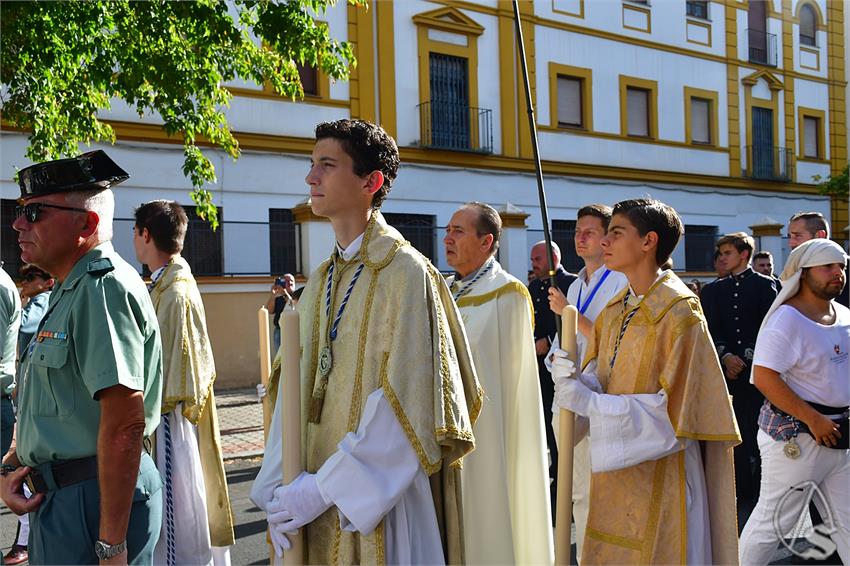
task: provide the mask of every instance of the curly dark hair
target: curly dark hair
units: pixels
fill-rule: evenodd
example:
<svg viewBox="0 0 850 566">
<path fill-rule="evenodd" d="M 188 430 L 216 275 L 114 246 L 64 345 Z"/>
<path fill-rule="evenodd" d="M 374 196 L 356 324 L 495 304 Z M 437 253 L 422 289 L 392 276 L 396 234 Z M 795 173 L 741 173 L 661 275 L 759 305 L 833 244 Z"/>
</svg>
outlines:
<svg viewBox="0 0 850 566">
<path fill-rule="evenodd" d="M 354 171 L 359 176 L 364 176 L 378 170 L 383 174 L 384 182 L 381 188 L 373 195 L 372 208 L 378 210 L 386 198 L 397 175 L 400 161 L 397 145 L 381 126 L 362 120 L 341 119 L 336 121 L 321 123 L 315 128 L 316 140 L 331 138 L 339 141 L 344 151 L 352 158 Z"/>
</svg>

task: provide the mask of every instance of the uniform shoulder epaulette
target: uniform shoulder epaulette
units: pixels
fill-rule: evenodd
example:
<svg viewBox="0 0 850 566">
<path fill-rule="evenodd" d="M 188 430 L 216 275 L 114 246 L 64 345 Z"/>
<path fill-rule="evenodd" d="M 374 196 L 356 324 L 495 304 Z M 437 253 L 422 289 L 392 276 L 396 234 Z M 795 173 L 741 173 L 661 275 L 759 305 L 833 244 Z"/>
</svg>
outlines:
<svg viewBox="0 0 850 566">
<path fill-rule="evenodd" d="M 115 269 L 112 261 L 108 258 L 104 257 L 90 261 L 87 266 L 87 272 L 93 276 L 101 276 Z"/>
</svg>

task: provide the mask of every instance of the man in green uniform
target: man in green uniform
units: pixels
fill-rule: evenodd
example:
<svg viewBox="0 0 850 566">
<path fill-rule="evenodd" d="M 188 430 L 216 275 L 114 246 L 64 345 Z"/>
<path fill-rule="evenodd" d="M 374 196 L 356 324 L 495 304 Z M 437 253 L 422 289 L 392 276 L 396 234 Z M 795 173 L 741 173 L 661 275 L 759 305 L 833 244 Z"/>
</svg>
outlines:
<svg viewBox="0 0 850 566">
<path fill-rule="evenodd" d="M 77 157 L 34 165 L 19 172 L 21 199 L 13 226 L 18 232 L 22 259 L 54 275 L 57 282 L 45 316 L 21 361 L 17 447 L 4 457 L 0 494 L 12 512 L 30 514 L 31 529 L 29 550 L 31 563 L 102 564 L 152 563 L 152 552 L 159 536 L 162 508 L 160 476 L 150 456 L 143 449 L 143 438 L 151 434 L 159 423 L 161 388 L 161 348 L 156 315 L 141 277 L 114 250 L 111 243 L 114 197 L 109 187 L 130 177 L 102 151 L 94 151 Z M 24 480 L 35 494 L 27 501 L 21 492 Z"/>
</svg>

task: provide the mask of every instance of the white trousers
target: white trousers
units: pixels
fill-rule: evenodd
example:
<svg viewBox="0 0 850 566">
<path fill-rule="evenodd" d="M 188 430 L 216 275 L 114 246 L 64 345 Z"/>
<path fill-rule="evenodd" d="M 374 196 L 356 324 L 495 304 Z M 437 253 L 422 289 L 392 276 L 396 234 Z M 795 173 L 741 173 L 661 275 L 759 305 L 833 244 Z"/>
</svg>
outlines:
<svg viewBox="0 0 850 566">
<path fill-rule="evenodd" d="M 844 564 L 850 564 L 850 450 L 837 450 L 817 445 L 809 434 L 802 433 L 796 438 L 801 453 L 798 459 L 789 459 L 783 451 L 786 442 L 774 440 L 760 429 L 757 438 L 762 460 L 762 475 L 759 499 L 741 535 L 739 547 L 741 565 L 767 565 L 774 553 L 781 536 L 785 536 L 795 525 L 803 513 L 808 514 L 807 494 L 812 490 L 793 490 L 793 487 L 807 481 L 814 482 L 826 500 L 829 509 L 824 509 L 824 500 L 816 495 L 812 498 L 825 522 L 831 515 L 836 531 L 830 535 Z M 776 512 L 781 503 L 780 512 Z"/>
</svg>

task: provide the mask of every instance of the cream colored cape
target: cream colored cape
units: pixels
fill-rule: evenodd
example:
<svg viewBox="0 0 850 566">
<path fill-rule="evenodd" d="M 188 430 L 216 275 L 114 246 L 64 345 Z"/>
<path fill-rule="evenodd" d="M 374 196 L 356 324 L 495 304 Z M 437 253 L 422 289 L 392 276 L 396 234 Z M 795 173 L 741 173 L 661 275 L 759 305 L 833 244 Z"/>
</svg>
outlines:
<svg viewBox="0 0 850 566">
<path fill-rule="evenodd" d="M 182 256 L 175 256 L 150 291 L 160 327 L 163 352 L 163 390 L 162 415 L 174 410 L 178 403 L 183 403 L 183 416 L 197 427 L 201 465 L 203 470 L 211 541 L 213 546 L 228 546 L 234 544 L 233 522 L 222 456 L 221 444 L 213 388 L 215 377 L 214 361 L 206 326 L 203 302 L 190 268 Z"/>
<path fill-rule="evenodd" d="M 446 558 L 449 563 L 463 563 L 462 517 L 458 460 L 474 448 L 472 425 L 481 409 L 483 393 L 476 378 L 464 331 L 449 291 L 439 272 L 375 212 L 367 226 L 360 253 L 347 263 L 336 256 L 322 263 L 310 278 L 299 303 L 302 351 L 301 364 L 305 470 L 315 473 L 333 452 L 344 435 L 357 429 L 365 401 L 370 394 L 381 387 L 430 481 Z M 332 508 L 306 527 L 307 545 L 306 561 L 311 564 L 382 563 L 384 550 L 383 523 L 370 535 L 341 530 L 337 510 Z M 332 318 L 336 313 L 359 263 L 365 266 L 351 294 L 333 342 L 333 365 L 329 375 L 319 422 L 308 422 L 314 395 L 319 397 L 322 381 L 318 372 L 319 352 L 327 344 L 328 322 L 325 305 L 327 274 L 331 261 L 335 261 Z"/>
<path fill-rule="evenodd" d="M 489 272 L 473 284 L 471 290 L 457 301 L 467 333 L 477 373 L 486 392 L 487 407 L 475 425 L 476 450 L 465 458 L 462 474 L 466 555 L 468 564 L 552 564 L 554 557 L 546 442 L 533 332 L 533 306 L 526 286 L 505 271 L 496 261 Z"/>
<path fill-rule="evenodd" d="M 648 291 L 624 334 L 614 369 L 610 365 L 613 349 L 624 318 L 623 301 L 627 288 L 617 295 L 597 318 L 585 362 L 597 359 L 599 381 L 607 394 L 655 394 L 663 388 L 668 396 L 668 414 L 677 438 L 702 441 L 704 469 L 708 502 L 712 558 L 715 564 L 738 564 L 738 546 L 732 449 L 740 439 L 730 399 L 699 301 L 673 273 L 668 270 Z M 686 558 L 687 528 L 685 470 L 685 453 L 681 450 L 673 454 L 617 471 L 592 473 L 589 516 L 582 557 L 585 564 L 685 564 Z"/>
</svg>

